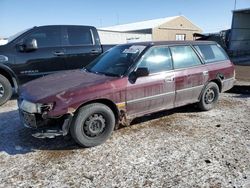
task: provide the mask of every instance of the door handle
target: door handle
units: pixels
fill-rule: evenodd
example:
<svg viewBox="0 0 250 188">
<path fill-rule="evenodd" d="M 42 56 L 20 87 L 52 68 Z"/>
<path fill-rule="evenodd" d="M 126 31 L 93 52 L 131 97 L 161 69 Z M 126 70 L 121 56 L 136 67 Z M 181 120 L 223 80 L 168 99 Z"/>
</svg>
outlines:
<svg viewBox="0 0 250 188">
<path fill-rule="evenodd" d="M 165 80 L 167 82 L 171 82 L 175 81 L 175 77 L 173 76 L 171 77 L 166 77 Z"/>
<path fill-rule="evenodd" d="M 95 54 L 99 54 L 101 52 L 97 50 L 91 50 L 90 53 Z"/>
<path fill-rule="evenodd" d="M 53 54 L 56 56 L 61 56 L 65 54 L 64 52 L 54 52 Z"/>
<path fill-rule="evenodd" d="M 209 74 L 208 71 L 203 71 L 203 75 L 206 76 Z"/>
</svg>

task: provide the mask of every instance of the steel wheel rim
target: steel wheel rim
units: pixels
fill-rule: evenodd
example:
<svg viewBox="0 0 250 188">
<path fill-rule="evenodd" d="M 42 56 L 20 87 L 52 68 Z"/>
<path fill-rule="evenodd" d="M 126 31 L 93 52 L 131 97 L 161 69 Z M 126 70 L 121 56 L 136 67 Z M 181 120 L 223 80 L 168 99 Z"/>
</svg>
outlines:
<svg viewBox="0 0 250 188">
<path fill-rule="evenodd" d="M 4 91 L 5 93 L 3 85 L 0 83 L 0 97 L 1 99 L 4 95 Z"/>
<path fill-rule="evenodd" d="M 83 125 L 83 133 L 87 136 L 92 138 L 100 136 L 104 131 L 106 126 L 106 121 L 103 115 L 101 114 L 94 114 L 90 116 L 85 120 L 85 121 Z"/>
<path fill-rule="evenodd" d="M 208 89 L 205 94 L 205 100 L 206 104 L 211 104 L 215 99 L 215 93 L 213 89 Z"/>
</svg>

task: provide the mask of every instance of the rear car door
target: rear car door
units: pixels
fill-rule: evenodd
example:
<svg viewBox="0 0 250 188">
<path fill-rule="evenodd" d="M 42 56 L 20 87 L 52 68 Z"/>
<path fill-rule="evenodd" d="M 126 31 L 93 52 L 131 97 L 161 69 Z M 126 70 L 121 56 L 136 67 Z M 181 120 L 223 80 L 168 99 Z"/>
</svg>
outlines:
<svg viewBox="0 0 250 188">
<path fill-rule="evenodd" d="M 97 32 L 95 28 L 84 26 L 65 26 L 63 30 L 64 30 L 64 47 L 66 51 L 65 52 L 65 60 L 67 64 L 68 69 L 79 69 L 84 67 L 92 61 L 102 53 L 102 49 L 99 41 L 96 40 L 97 35 L 96 37 L 95 35 Z"/>
<path fill-rule="evenodd" d="M 175 102 L 175 107 L 180 106 L 198 101 L 201 92 L 208 78 L 208 73 L 207 68 L 202 62 L 197 54 L 190 45 L 179 45 L 177 46 L 171 46 L 170 48 L 173 60 L 174 67 L 175 71 L 176 95 Z"/>
<path fill-rule="evenodd" d="M 221 81 L 222 85 L 221 90 L 222 92 L 227 90 L 231 88 L 233 84 L 234 80 L 234 68 L 228 57 L 226 53 L 222 48 L 221 46 L 216 43 L 213 43 L 209 44 L 201 44 L 193 45 L 202 57 L 205 63 L 208 70 L 209 78 L 210 79 L 218 79 Z"/>
<path fill-rule="evenodd" d="M 17 53 L 15 61 L 17 65 L 13 66 L 13 70 L 17 75 L 21 84 L 28 81 L 44 75 L 58 71 L 65 70 L 68 68 L 65 65 L 64 56 L 63 58 L 64 50 L 62 47 L 62 34 L 60 26 L 48 26 L 44 27 L 39 27 L 35 29 L 21 40 L 19 43 L 28 39 L 36 39 L 37 43 L 38 49 L 33 51 L 27 52 L 22 52 L 17 50 Z"/>
<path fill-rule="evenodd" d="M 138 67 L 147 67 L 149 70 L 149 75 L 145 77 L 141 77 L 137 78 L 136 82 L 132 83 L 128 82 L 127 90 L 126 94 L 127 104 L 127 111 L 128 115 L 133 116 L 137 116 L 156 111 L 173 107 L 174 103 L 175 95 L 175 89 L 174 74 L 173 70 L 171 57 L 170 52 L 168 47 L 160 46 L 158 47 L 153 47 L 146 52 L 146 53 L 142 58 L 139 63 Z"/>
</svg>

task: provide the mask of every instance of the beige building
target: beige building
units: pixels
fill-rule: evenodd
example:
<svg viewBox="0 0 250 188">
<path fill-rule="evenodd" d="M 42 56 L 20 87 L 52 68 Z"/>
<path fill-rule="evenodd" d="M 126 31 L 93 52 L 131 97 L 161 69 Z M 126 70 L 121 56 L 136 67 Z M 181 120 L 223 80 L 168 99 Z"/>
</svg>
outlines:
<svg viewBox="0 0 250 188">
<path fill-rule="evenodd" d="M 146 21 L 138 22 L 127 24 L 111 26 L 112 27 L 99 28 L 102 30 L 112 32 L 112 31 L 130 34 L 130 38 L 131 38 L 131 34 L 137 34 L 137 38 L 138 38 L 138 34 L 147 35 L 151 36 L 146 38 L 149 39 L 153 41 L 166 40 L 193 40 L 193 34 L 196 33 L 202 33 L 202 30 L 188 19 L 186 17 L 182 16 L 173 16 L 175 17 L 170 17 L 150 20 Z M 143 41 L 143 39 L 139 39 L 138 41 Z M 127 42 L 131 42 L 128 39 Z"/>
</svg>

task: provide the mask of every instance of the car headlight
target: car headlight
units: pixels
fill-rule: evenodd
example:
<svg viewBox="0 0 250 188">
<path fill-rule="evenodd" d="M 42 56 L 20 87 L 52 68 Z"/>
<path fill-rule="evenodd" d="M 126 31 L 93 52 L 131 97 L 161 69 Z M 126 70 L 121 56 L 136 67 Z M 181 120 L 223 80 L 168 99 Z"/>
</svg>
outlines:
<svg viewBox="0 0 250 188">
<path fill-rule="evenodd" d="M 43 113 L 43 112 L 52 110 L 52 109 L 54 105 L 53 103 L 48 104 L 44 104 L 34 103 L 24 100 L 23 100 L 20 105 L 20 109 L 21 109 L 26 112 L 31 113 Z"/>
<path fill-rule="evenodd" d="M 3 55 L 0 55 L 0 62 L 7 62 L 8 61 L 8 57 Z"/>
</svg>

